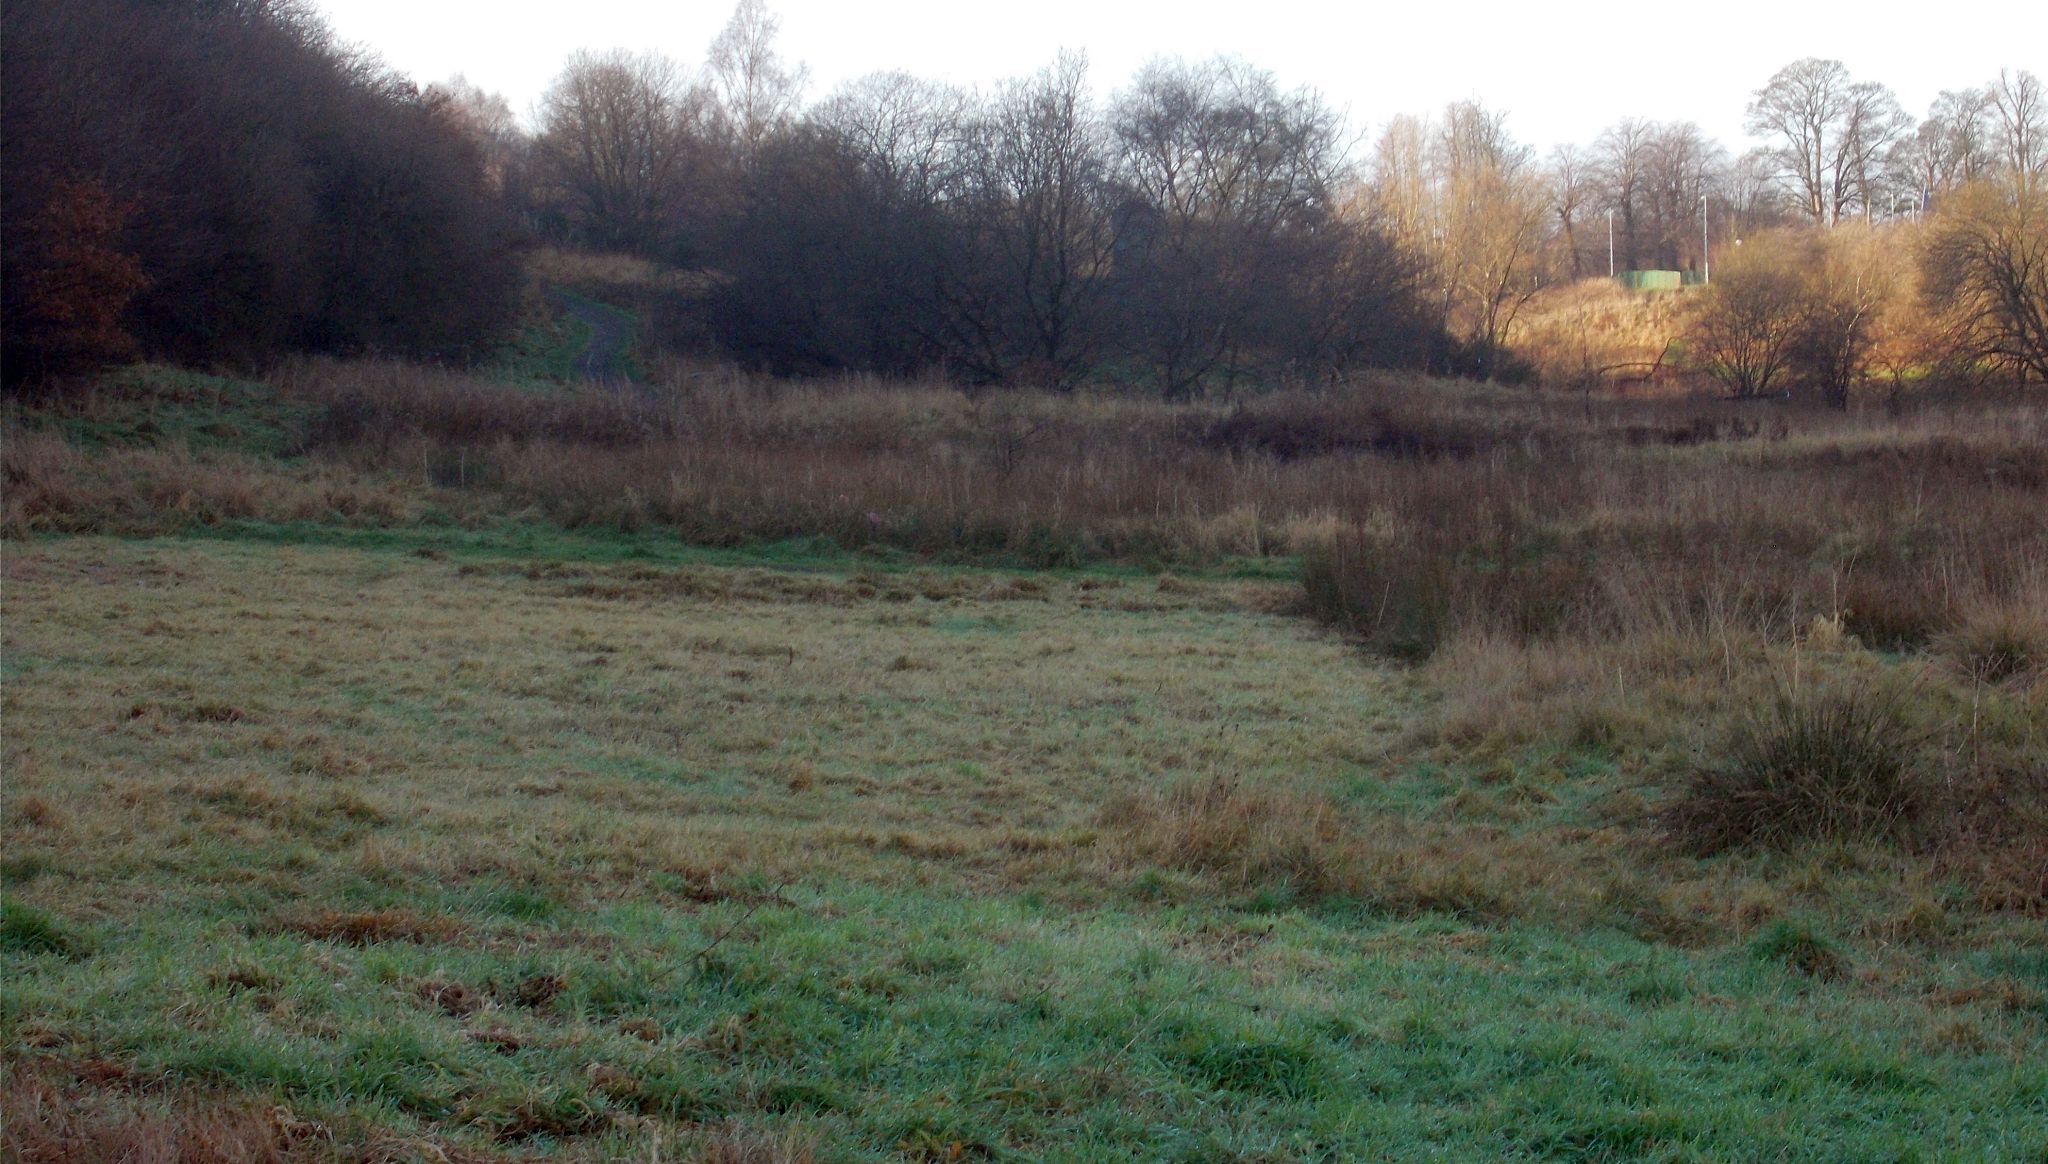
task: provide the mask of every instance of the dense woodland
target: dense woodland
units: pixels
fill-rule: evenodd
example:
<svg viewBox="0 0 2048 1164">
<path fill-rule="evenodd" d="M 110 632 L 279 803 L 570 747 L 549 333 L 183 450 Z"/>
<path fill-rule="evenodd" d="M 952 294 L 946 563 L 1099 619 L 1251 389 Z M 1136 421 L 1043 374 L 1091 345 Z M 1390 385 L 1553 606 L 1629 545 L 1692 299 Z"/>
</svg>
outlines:
<svg viewBox="0 0 2048 1164">
<path fill-rule="evenodd" d="M 1764 146 L 1737 157 L 1690 124 L 1622 118 L 1592 142 L 1540 154 L 1511 135 L 1506 114 L 1466 101 L 1432 116 L 1395 115 L 1368 146 L 1322 99 L 1237 59 L 1158 60 L 1103 98 L 1077 55 L 980 92 L 877 73 L 807 103 L 805 73 L 776 52 L 776 20 L 759 0 L 743 0 L 699 68 L 652 53 L 576 53 L 525 126 L 502 99 L 457 80 L 423 89 L 336 42 L 298 0 L 23 0 L 4 13 L 6 367 L 11 382 L 141 353 L 191 363 L 257 364 L 294 350 L 474 361 L 502 343 L 519 299 L 519 248 L 537 243 L 625 253 L 704 276 L 650 320 L 650 342 L 784 373 L 932 374 L 966 385 L 1121 385 L 1179 400 L 1245 386 L 1326 382 L 1362 367 L 1413 368 L 1499 380 L 1573 379 L 1525 350 L 1520 313 L 1543 287 L 1631 268 L 1711 271 L 1714 290 L 1692 298 L 1682 330 L 1689 367 L 1746 396 L 1804 390 L 1841 404 L 1855 385 L 1996 374 L 2048 379 L 2048 91 L 2023 69 L 1942 96 L 1916 121 L 1883 86 L 1828 60 L 1802 59 L 1763 81 L 1747 113 Z"/>
</svg>

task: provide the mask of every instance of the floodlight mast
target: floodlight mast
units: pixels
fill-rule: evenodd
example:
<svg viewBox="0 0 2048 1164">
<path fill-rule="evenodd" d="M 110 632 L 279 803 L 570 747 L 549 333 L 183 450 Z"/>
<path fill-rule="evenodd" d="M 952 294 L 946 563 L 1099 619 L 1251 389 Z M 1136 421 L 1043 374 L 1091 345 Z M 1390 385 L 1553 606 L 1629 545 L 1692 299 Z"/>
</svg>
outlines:
<svg viewBox="0 0 2048 1164">
<path fill-rule="evenodd" d="M 1702 225 L 1702 283 L 1711 285 L 1711 267 L 1708 237 L 1708 196 L 1703 194 L 1700 198 Z"/>
</svg>

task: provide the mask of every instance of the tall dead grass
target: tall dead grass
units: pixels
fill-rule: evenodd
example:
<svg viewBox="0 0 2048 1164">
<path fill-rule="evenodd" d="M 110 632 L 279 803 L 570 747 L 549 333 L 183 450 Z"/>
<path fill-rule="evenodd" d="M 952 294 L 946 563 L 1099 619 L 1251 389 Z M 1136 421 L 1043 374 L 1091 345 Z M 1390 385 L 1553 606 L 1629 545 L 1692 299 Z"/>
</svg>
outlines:
<svg viewBox="0 0 2048 1164">
<path fill-rule="evenodd" d="M 2048 570 L 2048 413 L 2030 402 L 1953 403 L 1916 412 L 1850 413 L 1714 401 L 1571 399 L 1381 376 L 1320 394 L 1280 393 L 1234 406 L 1024 393 L 970 396 L 936 385 L 771 381 L 714 365 L 670 363 L 649 390 L 524 394 L 473 376 L 381 361 L 308 361 L 278 371 L 275 390 L 314 416 L 291 460 L 166 444 L 87 452 L 46 429 L 16 431 L 5 445 L 6 532 L 170 529 L 240 518 L 402 523 L 432 512 L 467 520 L 516 512 L 570 527 L 670 530 L 687 541 L 716 545 L 820 536 L 847 548 L 890 547 L 936 557 L 1069 565 L 1103 558 L 1191 566 L 1234 556 L 1304 555 L 1308 607 L 1397 655 L 1423 657 L 1462 632 L 1540 639 L 1750 630 L 1783 638 L 1818 617 L 1836 618 L 1867 645 L 1910 649 L 1954 629 L 1962 609 L 2038 601 Z"/>
<path fill-rule="evenodd" d="M 1735 631 L 1784 641 L 1819 619 L 1832 619 L 1871 648 L 1912 650 L 1957 627 L 1965 611 L 1989 605 L 2037 606 L 2048 600 L 2047 450 L 2037 437 L 1986 426 L 1971 432 L 1915 433 L 1902 427 L 1880 443 L 1864 432 L 1831 438 L 1750 438 L 1651 454 L 1601 448 L 1589 440 L 1551 453 L 1519 454 L 1439 464 L 1397 483 L 1393 496 L 1351 517 L 1343 533 L 1309 554 L 1303 580 L 1311 609 L 1398 656 L 1425 657 L 1462 633 L 1527 642 L 1562 637 L 1614 640 L 1655 634 L 1723 637 Z"/>
<path fill-rule="evenodd" d="M 1519 313 L 1510 342 L 1534 366 L 1543 383 L 1574 388 L 1605 386 L 1656 392 L 1676 387 L 1681 370 L 1673 359 L 1675 342 L 1685 333 L 1698 301 L 1693 293 L 1633 291 L 1610 279 L 1594 278 L 1543 289 Z"/>
<path fill-rule="evenodd" d="M 408 521 L 417 511 L 419 498 L 400 481 L 359 475 L 339 466 L 320 464 L 281 466 L 269 459 L 231 454 L 200 454 L 181 446 L 93 450 L 74 445 L 51 432 L 11 433 L 0 453 L 0 536 L 24 537 L 43 532 L 141 534 L 159 533 L 241 519 L 333 521 L 378 527 Z"/>
<path fill-rule="evenodd" d="M 1541 837 L 1513 838 L 1494 830 L 1418 824 L 1390 816 L 1364 817 L 1345 812 L 1325 795 L 1285 783 L 1214 775 L 1190 778 L 1158 791 L 1114 799 L 1099 813 L 1098 824 L 1117 841 L 1110 853 L 1137 868 L 1166 868 L 1192 873 L 1232 890 L 1283 894 L 1306 900 L 1343 900 L 1400 917 L 1435 912 L 1479 918 L 1582 916 L 1596 910 L 1601 884 L 1562 862 L 1555 842 Z"/>
</svg>

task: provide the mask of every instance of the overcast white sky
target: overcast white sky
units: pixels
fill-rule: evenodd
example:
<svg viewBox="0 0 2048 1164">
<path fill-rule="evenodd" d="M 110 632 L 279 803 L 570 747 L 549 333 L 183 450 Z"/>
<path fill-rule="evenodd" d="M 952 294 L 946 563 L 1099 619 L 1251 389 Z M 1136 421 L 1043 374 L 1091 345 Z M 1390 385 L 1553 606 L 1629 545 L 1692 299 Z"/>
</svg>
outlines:
<svg viewBox="0 0 2048 1164">
<path fill-rule="evenodd" d="M 780 20 L 784 55 L 809 65 L 814 100 L 844 80 L 887 68 L 973 86 L 1033 72 L 1064 48 L 1086 50 L 1097 92 L 1109 94 L 1153 55 L 1235 54 L 1275 73 L 1285 86 L 1312 85 L 1349 114 L 1355 129 L 1370 133 L 1395 113 L 1432 111 L 1452 100 L 1475 97 L 1506 112 L 1517 137 L 1543 148 L 1565 141 L 1586 142 L 1622 115 L 1694 121 L 1733 149 L 1741 149 L 1743 106 L 1779 67 L 1807 55 L 1839 58 L 1856 78 L 1886 82 L 1917 118 L 1941 89 L 1982 85 L 2004 67 L 2048 72 L 2048 4 L 2033 0 L 1949 0 L 1939 3 L 1799 4 L 1782 0 L 1537 2 L 1406 0 L 1371 5 L 1272 0 L 1227 4 L 1188 0 L 1022 0 L 988 5 L 966 0 L 769 0 Z M 732 11 L 726 0 L 315 0 L 341 39 L 369 46 L 389 64 L 425 83 L 461 73 L 525 113 L 574 49 L 653 49 L 695 66 Z"/>
</svg>

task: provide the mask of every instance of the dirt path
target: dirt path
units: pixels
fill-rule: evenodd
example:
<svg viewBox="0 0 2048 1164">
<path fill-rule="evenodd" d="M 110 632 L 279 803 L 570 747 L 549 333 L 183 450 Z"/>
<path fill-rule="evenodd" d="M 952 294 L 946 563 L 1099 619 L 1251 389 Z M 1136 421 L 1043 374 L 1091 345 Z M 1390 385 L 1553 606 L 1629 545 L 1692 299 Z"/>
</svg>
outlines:
<svg viewBox="0 0 2048 1164">
<path fill-rule="evenodd" d="M 626 359 L 632 336 L 632 318 L 617 309 L 553 288 L 548 295 L 558 307 L 574 316 L 590 328 L 591 334 L 584 350 L 576 357 L 575 368 L 578 374 L 588 380 L 623 387 L 632 382 Z"/>
</svg>

